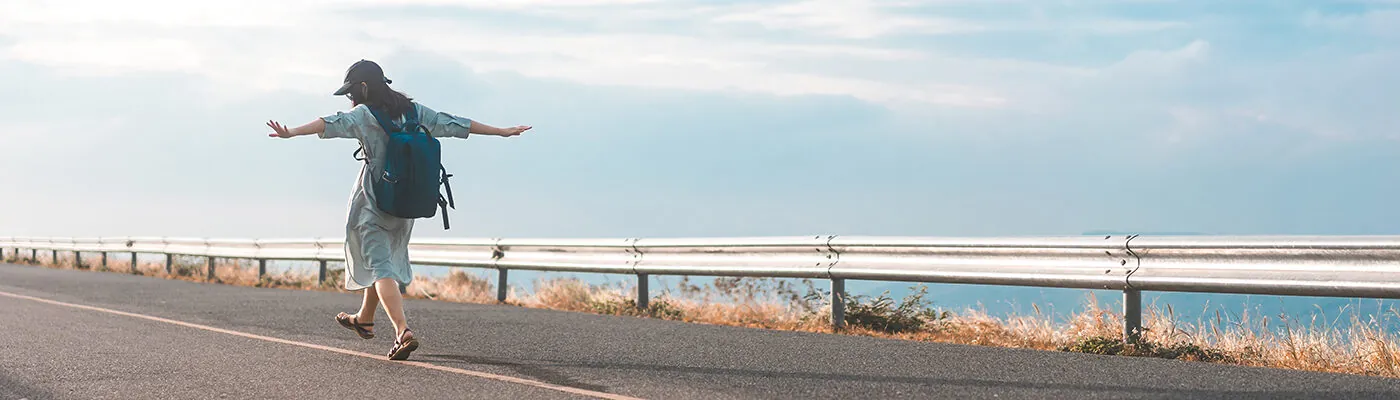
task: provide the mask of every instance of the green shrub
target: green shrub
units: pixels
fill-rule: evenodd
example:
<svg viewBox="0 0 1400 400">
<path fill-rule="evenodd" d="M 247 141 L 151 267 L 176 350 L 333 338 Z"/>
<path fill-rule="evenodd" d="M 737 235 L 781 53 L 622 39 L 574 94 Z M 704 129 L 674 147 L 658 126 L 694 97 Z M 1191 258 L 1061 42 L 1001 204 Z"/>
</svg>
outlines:
<svg viewBox="0 0 1400 400">
<path fill-rule="evenodd" d="M 607 299 L 601 300 L 595 299 L 590 301 L 589 306 L 592 311 L 600 314 L 657 318 L 671 320 L 679 320 L 683 318 L 684 314 L 682 310 L 674 304 L 665 299 L 659 298 L 651 300 L 646 310 L 637 309 L 635 299 Z"/>
<path fill-rule="evenodd" d="M 1095 336 L 1081 339 L 1073 343 L 1059 347 L 1059 351 L 1106 355 L 1117 355 L 1189 360 L 1214 362 L 1229 361 L 1230 357 L 1220 350 L 1203 348 L 1191 343 L 1181 342 L 1164 346 L 1150 341 L 1143 341 L 1133 344 L 1126 344 L 1121 339 L 1101 336 Z"/>
<path fill-rule="evenodd" d="M 859 327 L 889 333 L 902 333 L 939 328 L 940 323 L 952 317 L 953 313 L 929 307 L 932 303 L 924 299 L 927 294 L 927 287 L 922 284 L 911 287 L 912 292 L 896 305 L 887 291 L 873 298 L 861 295 L 846 297 L 844 321 L 848 326 Z M 829 292 L 819 289 L 812 289 L 805 298 L 810 302 L 829 298 Z M 818 307 L 808 306 L 814 312 L 803 319 L 813 318 Z"/>
<path fill-rule="evenodd" d="M 684 312 L 676 305 L 664 299 L 653 299 L 649 305 L 648 313 L 651 317 L 672 320 L 679 320 L 683 318 Z"/>
<path fill-rule="evenodd" d="M 204 276 L 207 272 L 207 266 L 202 263 L 187 263 L 182 260 L 178 260 L 172 264 L 172 272 L 175 276 L 186 277 Z"/>
<path fill-rule="evenodd" d="M 1123 352 L 1125 345 L 1123 341 L 1119 339 L 1100 336 L 1083 338 L 1073 343 L 1059 347 L 1059 351 L 1104 355 L 1117 355 Z"/>
</svg>

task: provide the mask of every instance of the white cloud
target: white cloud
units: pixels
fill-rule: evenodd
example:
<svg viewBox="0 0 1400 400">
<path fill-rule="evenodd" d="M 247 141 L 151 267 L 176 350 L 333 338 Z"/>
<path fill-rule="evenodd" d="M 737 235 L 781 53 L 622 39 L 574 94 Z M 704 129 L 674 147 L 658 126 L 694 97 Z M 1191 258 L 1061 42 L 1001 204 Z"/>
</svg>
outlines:
<svg viewBox="0 0 1400 400">
<path fill-rule="evenodd" d="M 1357 32 L 1383 38 L 1400 39 L 1400 9 L 1382 9 L 1378 10 L 1369 10 L 1359 13 L 1337 14 L 1325 14 L 1316 10 L 1311 10 L 1303 16 L 1303 25 L 1312 28 L 1324 29 L 1347 32 Z"/>
<path fill-rule="evenodd" d="M 0 26 L 10 26 L 12 31 L 29 24 L 78 26 L 88 24 L 111 23 L 115 22 L 165 26 L 218 27 L 241 27 L 262 26 L 295 22 L 292 16 L 307 9 L 295 3 L 282 6 L 277 0 L 252 0 L 233 2 L 161 0 L 148 0 L 136 2 L 118 2 L 99 0 L 72 0 L 56 1 L 34 0 L 8 0 L 0 4 Z"/>
<path fill-rule="evenodd" d="M 719 22 L 740 22 L 755 23 L 770 29 L 781 29 L 798 30 L 816 34 L 859 39 L 864 39 L 902 33 L 929 34 L 960 33 L 977 31 L 982 29 L 979 25 L 962 20 L 923 15 L 908 15 L 899 12 L 897 5 L 868 0 L 805 0 L 796 2 L 765 6 L 742 6 L 731 12 L 713 19 Z"/>
<path fill-rule="evenodd" d="M 1210 43 L 1204 40 L 1195 40 L 1180 48 L 1171 50 L 1142 50 L 1133 52 L 1120 61 L 1105 69 L 1107 73 L 1126 73 L 1141 76 L 1158 76 L 1178 72 L 1183 68 L 1203 62 L 1209 57 Z"/>
<path fill-rule="evenodd" d="M 990 30 L 1035 36 L 1037 29 L 1126 34 L 1192 26 L 1188 23 L 1074 15 L 1013 21 L 962 19 L 905 10 L 966 2 L 961 0 L 876 2 L 859 0 L 800 0 L 765 4 L 612 0 L 578 1 L 394 0 L 390 1 L 260 0 L 238 3 L 137 1 L 130 3 L 78 0 L 62 3 L 23 0 L 0 3 L 0 56 L 45 66 L 70 74 L 108 75 L 139 71 L 202 76 L 208 83 L 199 89 L 210 94 L 201 104 L 234 102 L 269 92 L 298 92 L 324 96 L 349 63 L 360 58 L 381 59 L 393 77 L 394 64 L 381 58 L 402 50 L 435 54 L 481 72 L 502 72 L 588 84 L 719 92 L 848 96 L 915 113 L 927 113 L 931 106 L 959 109 L 1007 109 L 1043 117 L 1109 104 L 1168 114 L 1179 94 L 1204 88 L 1202 75 L 1216 69 L 1213 44 L 1204 38 L 1173 47 L 1147 46 L 1108 63 L 1061 65 L 1017 57 L 985 58 L 953 53 L 940 47 L 885 39 L 899 34 Z M 465 7 L 466 13 L 443 12 L 428 19 L 394 13 L 380 16 L 335 11 L 410 5 Z M 483 9 L 533 16 L 568 17 L 569 28 L 522 26 L 501 18 L 475 19 L 470 11 Z M 1274 105 L 1240 105 L 1284 119 L 1317 111 L 1289 111 Z M 626 30 L 629 21 L 675 22 L 672 31 Z M 766 34 L 742 27 L 747 24 L 826 35 L 815 37 Z M 1324 126 L 1335 117 L 1320 116 L 1306 126 Z M 1258 65 L 1253 68 L 1270 71 L 1302 67 Z M 1242 74 L 1238 80 L 1250 83 L 1262 78 Z M 1213 102 L 1208 96 L 1188 101 Z M 609 25 L 604 30 L 587 21 Z"/>
<path fill-rule="evenodd" d="M 435 52 L 460 61 L 479 71 L 508 71 L 529 76 L 598 84 L 712 91 L 746 91 L 785 95 L 817 94 L 842 95 L 878 102 L 911 102 L 951 106 L 996 107 L 1007 100 L 994 89 L 928 76 L 917 81 L 895 82 L 876 75 L 834 76 L 795 69 L 791 62 L 832 63 L 854 60 L 905 64 L 916 69 L 929 61 L 927 52 L 869 45 L 855 46 L 816 42 L 784 43 L 734 37 L 659 33 L 533 32 L 529 29 L 510 30 L 453 19 L 365 18 L 327 14 L 323 10 L 368 5 L 360 1 L 331 5 L 319 0 L 303 0 L 282 3 L 259 1 L 230 6 L 199 2 L 120 4 L 93 2 L 56 6 L 51 3 L 18 2 L 0 10 L 0 34 L 12 37 L 15 43 L 0 51 L 5 57 L 57 68 L 76 74 L 111 74 L 132 71 L 167 71 L 207 76 L 232 97 L 277 90 L 323 93 L 325 77 L 339 77 L 350 60 L 383 56 L 399 49 Z M 401 0 L 388 5 L 448 5 L 542 12 L 581 8 L 584 4 L 568 1 L 530 1 L 512 2 Z M 590 5 L 630 5 L 638 1 L 593 1 Z M 832 13 L 816 21 L 839 21 Z M 680 12 L 692 6 L 681 4 L 671 8 Z"/>
<path fill-rule="evenodd" d="M 81 71 L 101 75 L 110 75 L 132 70 L 147 71 L 168 71 L 175 72 L 195 70 L 207 63 L 201 61 L 204 55 L 199 49 L 199 44 L 187 40 L 171 38 L 86 38 L 71 37 L 63 39 L 41 38 L 21 41 L 11 46 L 6 53 L 7 57 L 36 64 L 62 68 L 73 67 L 83 67 Z"/>
</svg>

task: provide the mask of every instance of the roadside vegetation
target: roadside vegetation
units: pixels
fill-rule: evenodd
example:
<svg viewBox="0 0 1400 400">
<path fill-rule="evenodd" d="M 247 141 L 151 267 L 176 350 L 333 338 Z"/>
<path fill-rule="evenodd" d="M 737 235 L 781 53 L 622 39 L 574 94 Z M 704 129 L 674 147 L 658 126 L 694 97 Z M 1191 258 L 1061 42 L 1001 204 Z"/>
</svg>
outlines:
<svg viewBox="0 0 1400 400">
<path fill-rule="evenodd" d="M 916 286 L 904 299 L 889 298 L 887 293 L 876 296 L 850 296 L 845 299 L 845 329 L 833 330 L 829 323 L 831 294 L 810 282 L 755 278 L 720 278 L 700 286 L 683 277 L 677 286 L 659 288 L 645 311 L 636 308 L 633 288 L 616 285 L 592 285 L 576 279 L 560 278 L 536 281 L 534 293 L 523 293 L 512 287 L 506 303 L 516 306 L 755 328 L 870 336 L 895 339 L 1084 353 L 1111 356 L 1153 357 L 1180 360 L 1400 378 L 1400 353 L 1395 334 L 1382 328 L 1400 316 L 1396 309 L 1367 319 L 1355 317 L 1343 324 L 1321 324 L 1317 321 L 1294 321 L 1285 317 L 1244 314 L 1230 319 L 1216 312 L 1213 317 L 1183 322 L 1171 308 L 1146 307 L 1143 319 L 1145 331 L 1140 342 L 1127 346 L 1121 339 L 1122 314 L 1102 306 L 1090 295 L 1082 309 L 1059 322 L 1032 306 L 1032 313 L 996 317 L 976 309 L 948 310 L 934 306 L 926 287 Z M 247 286 L 341 292 L 341 266 L 331 264 L 326 282 L 318 284 L 314 274 L 283 272 L 258 278 L 256 262 L 218 259 L 216 263 L 216 283 Z M 432 300 L 494 304 L 496 291 L 492 281 L 458 270 L 439 278 L 418 277 L 410 287 L 408 297 Z M 204 282 L 207 265 L 202 258 L 177 259 L 168 275 L 163 263 L 141 263 L 134 272 L 139 275 Z M 7 255 L 9 263 L 132 274 L 129 258 L 108 259 L 110 267 L 102 267 L 98 257 L 84 256 L 82 266 L 74 265 L 72 255 L 60 254 L 58 262 L 33 263 Z"/>
</svg>

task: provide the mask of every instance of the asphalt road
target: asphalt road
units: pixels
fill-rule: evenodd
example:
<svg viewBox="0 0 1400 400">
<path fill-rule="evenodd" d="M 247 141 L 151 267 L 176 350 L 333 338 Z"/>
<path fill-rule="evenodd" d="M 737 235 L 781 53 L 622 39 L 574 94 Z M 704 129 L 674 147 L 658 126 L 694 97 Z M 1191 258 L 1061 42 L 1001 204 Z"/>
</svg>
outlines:
<svg viewBox="0 0 1400 400">
<path fill-rule="evenodd" d="M 1394 398 L 1400 395 L 1400 380 L 1163 360 L 915 342 L 837 335 L 760 330 L 499 306 L 408 300 L 411 325 L 424 344 L 409 363 L 382 360 L 392 341 L 387 316 L 376 321 L 381 337 L 363 341 L 332 321 L 333 314 L 358 307 L 358 298 L 351 294 L 253 288 L 177 281 L 127 275 L 0 264 L 0 399 L 211 398 L 596 398 L 611 395 L 648 399 L 823 398 Z"/>
</svg>

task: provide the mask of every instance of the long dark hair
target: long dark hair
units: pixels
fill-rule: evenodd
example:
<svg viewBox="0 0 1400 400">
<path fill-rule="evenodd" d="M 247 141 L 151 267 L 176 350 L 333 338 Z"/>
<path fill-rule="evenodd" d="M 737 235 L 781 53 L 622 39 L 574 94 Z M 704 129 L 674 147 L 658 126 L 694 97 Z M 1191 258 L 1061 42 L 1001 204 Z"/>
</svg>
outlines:
<svg viewBox="0 0 1400 400">
<path fill-rule="evenodd" d="M 354 105 L 364 104 L 381 113 L 388 118 L 396 120 L 414 111 L 412 98 L 401 92 L 392 89 L 383 81 L 370 81 L 361 86 L 352 89 L 347 93 Z"/>
</svg>

